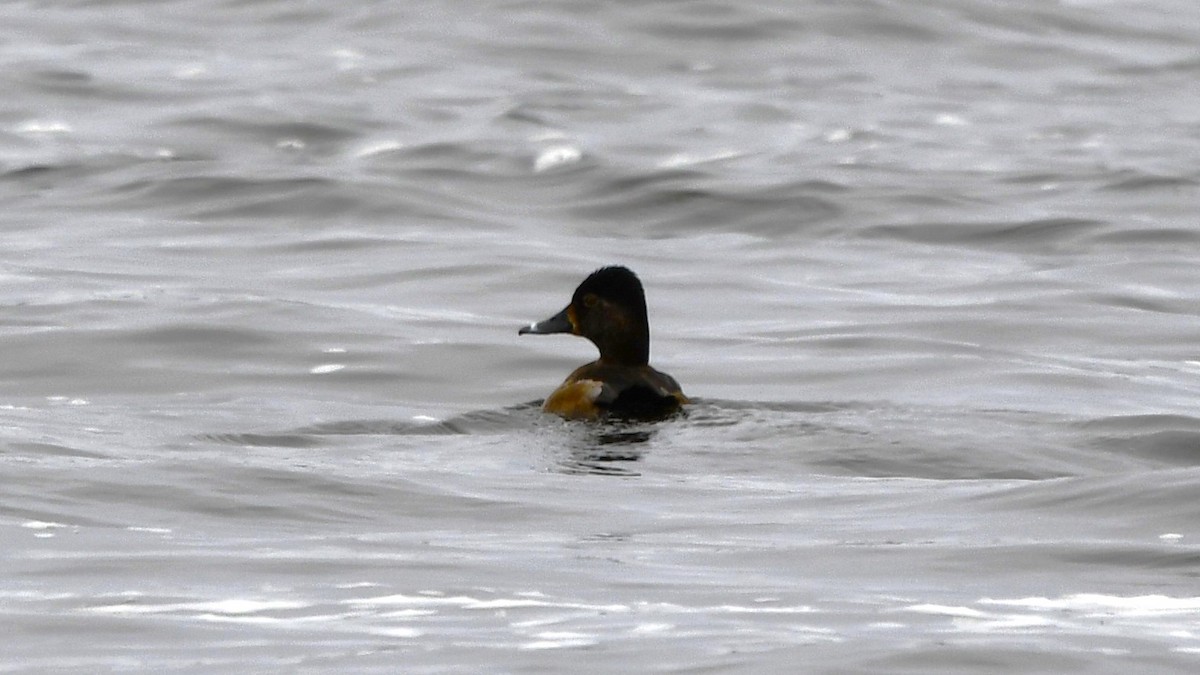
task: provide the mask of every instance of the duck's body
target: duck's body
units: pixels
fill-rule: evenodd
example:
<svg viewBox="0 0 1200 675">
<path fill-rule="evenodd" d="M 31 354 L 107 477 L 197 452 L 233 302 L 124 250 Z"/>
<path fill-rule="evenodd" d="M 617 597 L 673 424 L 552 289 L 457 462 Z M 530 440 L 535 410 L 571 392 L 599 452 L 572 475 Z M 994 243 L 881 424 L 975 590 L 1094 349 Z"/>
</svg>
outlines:
<svg viewBox="0 0 1200 675">
<path fill-rule="evenodd" d="M 597 419 L 606 415 L 638 419 L 653 419 L 665 417 L 677 412 L 682 404 L 688 402 L 674 378 L 647 365 L 639 367 L 610 366 L 597 361 L 577 368 L 545 401 L 542 409 L 569 419 Z"/>
<path fill-rule="evenodd" d="M 608 416 L 641 419 L 658 419 L 677 413 L 688 400 L 674 378 L 649 366 L 649 329 L 643 288 L 636 275 L 625 267 L 605 267 L 594 272 L 576 289 L 571 302 L 563 311 L 547 320 L 522 328 L 519 333 L 541 334 L 570 333 L 588 338 L 600 349 L 600 358 L 575 370 L 544 402 L 543 410 L 570 419 L 597 419 Z"/>
</svg>

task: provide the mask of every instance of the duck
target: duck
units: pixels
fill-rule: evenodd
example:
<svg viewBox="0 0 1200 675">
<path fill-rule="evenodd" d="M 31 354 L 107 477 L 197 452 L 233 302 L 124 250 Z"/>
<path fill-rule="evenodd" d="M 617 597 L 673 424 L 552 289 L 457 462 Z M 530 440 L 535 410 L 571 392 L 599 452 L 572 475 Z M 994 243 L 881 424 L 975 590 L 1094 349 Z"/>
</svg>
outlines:
<svg viewBox="0 0 1200 675">
<path fill-rule="evenodd" d="M 576 288 L 568 305 L 554 316 L 518 329 L 518 335 L 570 334 L 586 338 L 599 349 L 599 359 L 576 368 L 544 401 L 542 410 L 570 420 L 597 420 L 609 418 L 641 420 L 659 420 L 678 414 L 690 401 L 673 377 L 649 365 L 649 324 L 644 290 L 641 281 L 632 270 L 620 265 L 603 267 L 594 271 Z"/>
</svg>

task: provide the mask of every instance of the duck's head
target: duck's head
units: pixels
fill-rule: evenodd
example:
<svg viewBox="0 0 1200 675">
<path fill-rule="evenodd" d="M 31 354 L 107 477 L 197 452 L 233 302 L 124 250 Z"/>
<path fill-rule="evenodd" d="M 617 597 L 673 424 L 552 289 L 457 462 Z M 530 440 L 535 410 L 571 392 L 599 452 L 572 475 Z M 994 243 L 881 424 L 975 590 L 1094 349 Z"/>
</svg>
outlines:
<svg viewBox="0 0 1200 675">
<path fill-rule="evenodd" d="M 585 337 L 599 348 L 601 362 L 613 365 L 646 365 L 649 360 L 649 330 L 644 290 L 638 277 L 629 269 L 621 266 L 611 266 L 596 270 L 583 281 L 575 291 L 569 305 L 562 311 L 546 320 L 521 328 L 518 334 L 547 334 L 568 333 Z"/>
</svg>

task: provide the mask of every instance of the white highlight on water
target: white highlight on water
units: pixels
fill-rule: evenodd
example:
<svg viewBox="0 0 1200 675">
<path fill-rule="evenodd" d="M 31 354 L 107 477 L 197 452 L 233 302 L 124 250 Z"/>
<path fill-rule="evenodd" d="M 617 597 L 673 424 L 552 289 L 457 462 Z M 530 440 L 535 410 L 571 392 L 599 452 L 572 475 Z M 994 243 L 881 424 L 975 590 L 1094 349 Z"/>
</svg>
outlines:
<svg viewBox="0 0 1200 675">
<path fill-rule="evenodd" d="M 1012 599 L 982 598 L 979 603 L 1000 606 L 1022 607 L 1039 610 L 1057 610 L 1085 612 L 1092 614 L 1123 614 L 1127 616 L 1158 616 L 1170 614 L 1200 613 L 1200 597 L 1174 597 L 1162 595 L 1120 596 L 1092 593 L 1083 593 L 1054 598 L 1036 596 Z"/>
<path fill-rule="evenodd" d="M 582 158 L 582 149 L 572 145 L 556 145 L 542 151 L 535 160 L 533 168 L 535 172 L 543 172 L 567 164 L 578 163 Z"/>
<path fill-rule="evenodd" d="M 390 139 L 378 141 L 363 146 L 352 154 L 357 158 L 364 158 L 383 153 L 398 150 L 406 146 L 400 141 Z"/>
<path fill-rule="evenodd" d="M 275 610 L 291 610 L 309 607 L 312 603 L 284 600 L 254 600 L 233 598 L 224 600 L 183 603 L 168 603 L 160 604 L 126 603 L 115 605 L 106 605 L 89 608 L 85 611 L 107 614 L 154 614 L 184 612 L 202 612 L 210 614 L 243 615 Z"/>
<path fill-rule="evenodd" d="M 848 129 L 843 128 L 829 131 L 824 136 L 824 140 L 829 143 L 841 143 L 850 140 L 852 136 L 852 132 Z"/>
<path fill-rule="evenodd" d="M 965 119 L 957 115 L 947 113 L 943 113 L 936 116 L 934 123 L 941 126 L 968 126 L 969 122 Z"/>
<path fill-rule="evenodd" d="M 45 530 L 50 529 L 65 528 L 67 525 L 55 522 L 39 521 L 28 521 L 21 524 L 21 527 L 29 529 Z"/>
<path fill-rule="evenodd" d="M 520 649 L 533 650 L 551 649 L 589 646 L 597 643 L 596 637 L 587 634 L 565 631 L 541 632 L 532 636 L 538 639 L 520 645 Z"/>
<path fill-rule="evenodd" d="M 19 134 L 59 134 L 72 132 L 73 128 L 65 122 L 32 119 L 24 122 L 16 126 L 14 131 Z"/>
</svg>

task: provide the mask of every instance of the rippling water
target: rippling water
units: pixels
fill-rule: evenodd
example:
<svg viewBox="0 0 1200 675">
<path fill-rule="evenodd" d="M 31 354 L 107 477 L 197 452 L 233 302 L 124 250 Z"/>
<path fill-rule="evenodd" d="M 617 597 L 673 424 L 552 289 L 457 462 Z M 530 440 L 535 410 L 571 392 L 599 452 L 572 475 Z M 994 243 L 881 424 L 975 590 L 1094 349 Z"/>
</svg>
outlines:
<svg viewBox="0 0 1200 675">
<path fill-rule="evenodd" d="M 297 2 L 183 0 L 178 2 L 23 2 L 0 5 L 8 36 L 0 47 L 0 283 L 0 623 L 6 635 L 0 671 L 548 672 L 573 667 L 618 672 L 1109 672 L 1193 671 L 1200 666 L 1200 305 L 1194 246 L 1200 245 L 1200 11 L 1192 1 L 906 2 Z M 697 400 L 686 418 L 650 425 L 584 425 L 545 417 L 534 404 L 594 351 L 581 339 L 517 338 L 516 327 L 560 309 L 584 274 L 608 262 L 632 266 L 648 285 L 655 362 Z"/>
</svg>

